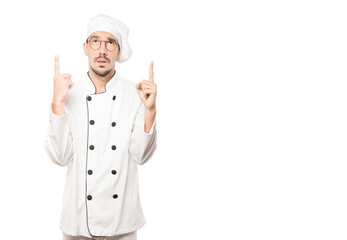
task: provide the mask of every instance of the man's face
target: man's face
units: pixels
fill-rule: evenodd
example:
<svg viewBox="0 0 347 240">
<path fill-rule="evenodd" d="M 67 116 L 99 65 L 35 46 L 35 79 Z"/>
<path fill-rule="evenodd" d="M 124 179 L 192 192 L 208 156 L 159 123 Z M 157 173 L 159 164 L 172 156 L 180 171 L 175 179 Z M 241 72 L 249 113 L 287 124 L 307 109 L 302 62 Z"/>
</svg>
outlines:
<svg viewBox="0 0 347 240">
<path fill-rule="evenodd" d="M 120 56 L 119 45 L 113 50 L 111 51 L 107 49 L 106 44 L 111 45 L 113 41 L 115 45 L 118 41 L 114 35 L 108 32 L 102 31 L 96 31 L 91 34 L 88 38 L 88 43 L 84 43 L 83 47 L 85 54 L 88 58 L 90 68 L 99 76 L 105 76 L 114 70 L 116 61 Z M 90 44 L 96 43 L 98 40 L 107 42 L 101 42 L 100 48 L 96 50 L 91 48 Z"/>
</svg>

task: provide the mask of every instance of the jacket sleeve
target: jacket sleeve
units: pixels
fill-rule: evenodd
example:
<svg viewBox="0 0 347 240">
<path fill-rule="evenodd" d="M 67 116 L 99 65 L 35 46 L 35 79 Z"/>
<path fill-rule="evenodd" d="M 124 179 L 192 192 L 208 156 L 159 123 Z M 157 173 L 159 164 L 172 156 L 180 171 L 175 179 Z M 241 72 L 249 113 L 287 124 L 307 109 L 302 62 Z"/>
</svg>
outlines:
<svg viewBox="0 0 347 240">
<path fill-rule="evenodd" d="M 63 166 L 67 165 L 73 158 L 74 153 L 73 146 L 73 140 L 70 128 L 68 117 L 68 110 L 64 105 L 65 111 L 65 115 L 58 115 L 54 114 L 52 110 L 52 106 L 50 106 L 49 116 L 48 133 L 46 138 L 44 144 L 45 149 L 50 159 L 56 164 Z"/>
<path fill-rule="evenodd" d="M 145 108 L 143 103 L 141 101 L 141 104 L 135 118 L 134 124 L 132 130 L 130 146 L 130 153 L 131 159 L 137 163 L 137 164 L 141 165 L 147 162 L 151 157 L 155 151 L 157 146 L 157 138 L 156 123 L 156 119 L 155 119 L 148 134 L 144 130 L 145 121 L 144 120 Z"/>
</svg>

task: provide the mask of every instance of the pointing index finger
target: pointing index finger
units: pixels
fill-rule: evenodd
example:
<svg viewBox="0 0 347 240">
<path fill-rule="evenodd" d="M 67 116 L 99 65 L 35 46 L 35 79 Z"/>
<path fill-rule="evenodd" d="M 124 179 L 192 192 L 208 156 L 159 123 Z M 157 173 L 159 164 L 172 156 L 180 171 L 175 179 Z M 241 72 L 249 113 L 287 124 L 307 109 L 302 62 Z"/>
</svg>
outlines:
<svg viewBox="0 0 347 240">
<path fill-rule="evenodd" d="M 154 78 L 153 67 L 153 61 L 151 61 L 149 69 L 149 81 L 154 82 Z"/>
<path fill-rule="evenodd" d="M 59 58 L 59 56 L 57 55 L 55 55 L 55 66 L 54 71 L 55 75 L 60 74 Z"/>
</svg>

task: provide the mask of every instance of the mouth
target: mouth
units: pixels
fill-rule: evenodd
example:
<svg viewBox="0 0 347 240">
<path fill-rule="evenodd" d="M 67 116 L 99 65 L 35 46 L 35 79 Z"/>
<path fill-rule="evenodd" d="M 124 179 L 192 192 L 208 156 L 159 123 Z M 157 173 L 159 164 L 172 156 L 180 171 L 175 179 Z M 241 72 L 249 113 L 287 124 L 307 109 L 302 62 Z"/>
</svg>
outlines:
<svg viewBox="0 0 347 240">
<path fill-rule="evenodd" d="M 108 62 L 104 59 L 100 59 L 96 61 L 98 62 L 97 63 L 101 65 L 104 65 Z"/>
</svg>

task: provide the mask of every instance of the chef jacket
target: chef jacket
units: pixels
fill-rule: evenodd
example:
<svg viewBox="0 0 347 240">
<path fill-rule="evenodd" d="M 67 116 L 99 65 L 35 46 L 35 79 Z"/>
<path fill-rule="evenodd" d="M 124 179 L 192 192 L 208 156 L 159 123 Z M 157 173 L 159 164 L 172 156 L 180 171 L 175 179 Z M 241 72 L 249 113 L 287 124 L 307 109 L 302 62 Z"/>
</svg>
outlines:
<svg viewBox="0 0 347 240">
<path fill-rule="evenodd" d="M 137 93 L 136 84 L 119 76 L 116 72 L 106 84 L 104 93 L 96 93 L 96 88 L 88 73 L 70 89 L 64 105 L 65 115 L 55 115 L 50 104 L 49 111 L 48 133 L 44 145 L 49 158 L 56 164 L 63 166 L 68 166 L 64 190 L 60 224 L 59 228 L 68 235 L 80 235 L 88 237 L 111 236 L 132 232 L 142 227 L 146 222 L 142 210 L 139 195 L 137 164 L 141 165 L 147 162 L 155 152 L 157 135 L 155 119 L 149 133 L 144 132 L 144 118 L 145 108 Z"/>
</svg>

